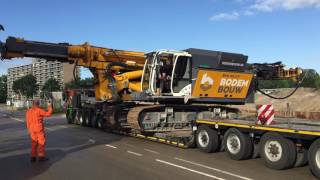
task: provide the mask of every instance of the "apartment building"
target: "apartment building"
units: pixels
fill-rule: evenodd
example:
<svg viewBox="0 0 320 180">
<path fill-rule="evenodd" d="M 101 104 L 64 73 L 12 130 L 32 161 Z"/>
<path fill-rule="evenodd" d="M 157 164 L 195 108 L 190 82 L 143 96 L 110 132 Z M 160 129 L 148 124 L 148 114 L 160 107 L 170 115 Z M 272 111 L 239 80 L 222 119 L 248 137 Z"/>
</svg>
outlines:
<svg viewBox="0 0 320 180">
<path fill-rule="evenodd" d="M 39 89 L 41 89 L 48 79 L 52 78 L 56 79 L 59 83 L 61 87 L 63 87 L 65 83 L 69 82 L 73 80 L 73 64 L 63 63 L 55 61 L 48 61 L 41 59 L 33 59 L 31 64 L 10 68 L 8 70 L 8 85 L 7 83 L 8 97 L 9 99 L 13 98 L 15 94 L 12 89 L 13 82 L 21 77 L 29 74 L 33 74 L 36 78 Z M 76 73 L 79 77 L 80 76 L 80 72 L 79 68 L 76 69 Z"/>
<path fill-rule="evenodd" d="M 48 79 L 52 78 L 56 79 L 59 83 L 61 87 L 63 87 L 65 83 L 69 82 L 73 80 L 73 70 L 74 66 L 73 64 L 63 63 L 56 61 L 47 61 L 40 59 L 34 59 L 32 65 L 33 63 L 33 75 L 36 77 L 37 83 L 41 90 L 42 87 Z M 77 75 L 80 76 L 79 74 L 79 70 L 77 68 Z"/>
<path fill-rule="evenodd" d="M 17 66 L 19 67 L 8 68 L 7 85 L 7 94 L 8 98 L 12 98 L 14 94 L 13 90 L 12 89 L 13 82 L 18 79 L 26 75 L 34 73 L 33 72 L 33 68 L 32 64 L 27 64 L 29 65 Z"/>
</svg>

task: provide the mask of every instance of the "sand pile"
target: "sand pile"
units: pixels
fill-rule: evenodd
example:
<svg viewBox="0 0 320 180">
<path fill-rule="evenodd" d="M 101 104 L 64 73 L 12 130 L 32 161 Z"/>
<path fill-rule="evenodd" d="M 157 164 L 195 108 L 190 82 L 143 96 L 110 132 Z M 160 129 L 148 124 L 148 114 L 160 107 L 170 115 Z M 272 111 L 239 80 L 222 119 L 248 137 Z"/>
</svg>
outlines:
<svg viewBox="0 0 320 180">
<path fill-rule="evenodd" d="M 280 100 L 270 98 L 260 93 L 256 93 L 255 98 L 255 104 L 247 104 L 244 106 L 236 106 L 245 111 L 252 112 L 256 112 L 256 104 L 273 104 L 276 111 L 276 116 L 283 117 L 294 117 L 310 119 L 320 119 L 320 91 L 312 88 L 299 88 L 292 96 L 286 99 Z M 270 91 L 268 91 L 270 95 L 278 97 L 282 97 L 288 95 L 295 89 L 287 88 L 285 89 L 277 89 Z"/>
</svg>

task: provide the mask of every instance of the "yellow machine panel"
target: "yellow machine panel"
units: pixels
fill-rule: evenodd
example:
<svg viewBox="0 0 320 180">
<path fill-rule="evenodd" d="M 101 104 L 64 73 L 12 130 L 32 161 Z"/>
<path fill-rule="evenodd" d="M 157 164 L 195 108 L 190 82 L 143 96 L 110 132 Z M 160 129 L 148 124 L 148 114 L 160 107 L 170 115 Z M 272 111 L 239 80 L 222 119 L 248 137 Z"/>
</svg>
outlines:
<svg viewBox="0 0 320 180">
<path fill-rule="evenodd" d="M 241 99 L 246 98 L 253 76 L 253 74 L 247 73 L 241 73 L 221 71 L 209 70 L 199 70 L 194 88 L 192 94 L 193 97 L 199 97 L 222 98 L 236 98 Z"/>
</svg>

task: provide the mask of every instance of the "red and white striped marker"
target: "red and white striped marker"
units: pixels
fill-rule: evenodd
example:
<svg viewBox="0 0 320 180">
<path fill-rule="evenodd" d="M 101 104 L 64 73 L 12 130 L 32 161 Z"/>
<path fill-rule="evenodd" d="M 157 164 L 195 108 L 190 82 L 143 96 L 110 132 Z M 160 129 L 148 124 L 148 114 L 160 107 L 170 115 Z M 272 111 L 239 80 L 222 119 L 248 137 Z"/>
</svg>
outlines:
<svg viewBox="0 0 320 180">
<path fill-rule="evenodd" d="M 267 104 L 265 105 L 257 105 L 257 110 L 258 114 L 256 124 L 265 125 L 269 125 L 273 123 L 274 119 L 274 117 L 275 113 L 274 108 L 272 104 Z"/>
</svg>

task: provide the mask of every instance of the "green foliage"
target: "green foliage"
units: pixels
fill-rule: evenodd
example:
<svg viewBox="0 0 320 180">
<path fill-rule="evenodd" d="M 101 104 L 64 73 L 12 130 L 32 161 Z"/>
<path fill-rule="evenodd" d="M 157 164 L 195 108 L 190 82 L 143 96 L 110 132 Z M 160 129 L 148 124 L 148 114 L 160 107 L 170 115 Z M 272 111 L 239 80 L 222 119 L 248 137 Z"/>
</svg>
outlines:
<svg viewBox="0 0 320 180">
<path fill-rule="evenodd" d="M 320 76 L 318 76 L 315 80 L 314 85 L 316 89 L 320 89 Z"/>
<path fill-rule="evenodd" d="M 262 89 L 267 89 L 286 88 L 291 88 L 295 87 L 295 83 L 296 84 L 293 80 L 289 79 L 290 80 L 260 80 L 259 83 L 259 88 Z M 302 73 L 301 77 L 304 77 L 304 81 L 302 82 L 301 87 L 305 87 L 312 88 L 320 89 L 320 76 L 315 70 L 311 69 L 312 70 L 304 70 L 303 75 Z"/>
<path fill-rule="evenodd" d="M 92 78 L 84 78 L 86 79 L 82 79 L 78 81 L 77 82 L 73 80 L 73 81 L 70 82 L 65 84 L 65 88 L 75 89 L 85 87 L 93 87 L 94 85 L 94 79 Z"/>
<path fill-rule="evenodd" d="M 0 75 L 0 103 L 2 103 L 6 102 L 7 94 L 7 77 L 6 75 L 2 75 L 1 77 Z"/>
<path fill-rule="evenodd" d="M 61 91 L 61 88 L 58 81 L 56 79 L 52 78 L 51 78 L 47 80 L 42 88 L 42 91 L 51 92 L 57 91 Z"/>
<path fill-rule="evenodd" d="M 36 94 L 38 87 L 36 83 L 36 78 L 32 75 L 26 75 L 17 80 L 13 82 L 13 84 L 12 88 L 14 92 L 22 95 L 27 97 L 28 98 L 32 98 L 34 94 Z"/>
<path fill-rule="evenodd" d="M 262 89 L 268 89 L 285 88 L 291 88 L 295 86 L 295 82 L 292 80 L 260 80 L 259 83 L 259 88 Z"/>
<path fill-rule="evenodd" d="M 305 78 L 305 79 L 302 84 L 303 87 L 320 88 L 320 78 L 319 74 L 314 70 L 312 69 L 307 71 L 306 71 L 302 74 L 303 76 L 306 75 Z"/>
</svg>

